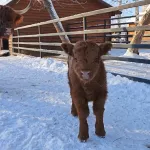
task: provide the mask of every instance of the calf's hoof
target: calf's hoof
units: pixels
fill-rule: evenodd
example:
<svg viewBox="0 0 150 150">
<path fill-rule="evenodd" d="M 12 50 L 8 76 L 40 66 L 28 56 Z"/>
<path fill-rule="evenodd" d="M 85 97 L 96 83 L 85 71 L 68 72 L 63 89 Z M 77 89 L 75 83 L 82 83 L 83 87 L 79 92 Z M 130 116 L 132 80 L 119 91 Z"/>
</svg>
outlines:
<svg viewBox="0 0 150 150">
<path fill-rule="evenodd" d="M 105 138 L 106 133 L 105 130 L 96 130 L 95 133 L 96 135 L 102 138 Z"/>
<path fill-rule="evenodd" d="M 81 142 L 86 142 L 88 139 L 89 138 L 89 134 L 79 134 L 78 137 Z"/>
<path fill-rule="evenodd" d="M 79 116 L 78 115 L 76 111 L 71 110 L 71 114 L 75 117 Z"/>
</svg>

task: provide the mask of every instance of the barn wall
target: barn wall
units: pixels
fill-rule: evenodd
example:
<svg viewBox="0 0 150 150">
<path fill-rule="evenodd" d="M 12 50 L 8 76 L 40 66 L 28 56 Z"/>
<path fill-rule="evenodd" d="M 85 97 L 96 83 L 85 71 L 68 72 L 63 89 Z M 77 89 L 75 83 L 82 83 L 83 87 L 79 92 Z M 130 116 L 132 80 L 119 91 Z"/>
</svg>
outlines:
<svg viewBox="0 0 150 150">
<path fill-rule="evenodd" d="M 71 5 L 70 0 L 59 0 L 59 3 L 55 1 L 54 0 L 54 5 L 57 12 L 60 18 L 63 17 L 69 16 L 85 12 L 92 11 L 97 9 L 101 9 L 107 7 L 109 7 L 102 4 L 96 0 L 80 0 L 81 4 L 82 5 L 76 4 L 72 4 Z M 25 14 L 24 15 L 24 22 L 19 26 L 23 26 L 35 23 L 37 23 L 45 21 L 50 20 L 50 17 L 48 13 L 44 8 L 40 10 L 36 10 L 38 9 L 34 6 Z M 110 18 L 112 14 L 108 13 L 107 14 L 103 14 L 89 17 L 87 17 L 87 21 L 90 22 L 88 21 L 98 20 L 97 22 L 93 23 L 88 23 L 88 27 L 94 24 L 101 23 L 101 21 L 99 20 Z M 25 0 L 20 0 L 19 3 L 12 2 L 9 6 L 17 10 L 24 9 L 26 5 L 27 6 L 29 1 Z M 41 35 L 43 33 L 55 33 L 56 31 L 52 23 L 47 25 L 44 25 L 40 27 L 41 31 Z M 29 28 L 21 30 L 19 30 L 19 34 L 22 35 L 37 34 L 38 32 L 38 27 L 32 27 L 34 28 Z M 76 19 L 74 20 L 73 20 L 62 22 L 64 27 L 66 31 L 75 31 L 82 30 L 82 28 L 81 28 L 77 30 L 71 30 L 68 28 L 68 24 L 71 23 L 75 22 L 82 21 L 82 19 Z M 61 42 L 59 37 L 42 37 L 41 40 L 41 42 Z M 20 41 L 23 42 L 36 42 L 40 40 L 37 38 L 21 38 Z M 92 38 L 92 40 L 100 42 L 102 42 L 105 40 L 102 38 Z M 71 42 L 75 42 L 84 38 L 80 35 L 76 35 L 80 37 L 81 38 L 76 38 Z M 28 45 L 22 45 L 20 46 L 28 47 L 39 48 L 39 46 L 32 45 L 34 46 Z M 46 46 L 42 46 L 43 49 L 55 49 L 55 47 Z M 89 35 L 91 36 L 95 36 L 95 34 L 92 34 L 94 35 Z M 104 35 L 102 34 L 96 34 L 97 35 Z M 13 40 L 16 42 L 17 40 L 18 39 Z M 56 49 L 61 49 L 57 47 Z M 16 35 L 16 32 L 13 34 Z"/>
<path fill-rule="evenodd" d="M 142 39 L 142 43 L 150 43 L 150 37 L 143 37 Z M 150 31 L 145 31 L 144 35 L 150 35 Z M 129 27 L 135 27 L 135 24 L 129 24 Z M 134 32 L 129 32 L 129 35 L 134 35 Z M 129 41 L 133 40 L 131 39 L 133 38 L 129 38 Z"/>
</svg>

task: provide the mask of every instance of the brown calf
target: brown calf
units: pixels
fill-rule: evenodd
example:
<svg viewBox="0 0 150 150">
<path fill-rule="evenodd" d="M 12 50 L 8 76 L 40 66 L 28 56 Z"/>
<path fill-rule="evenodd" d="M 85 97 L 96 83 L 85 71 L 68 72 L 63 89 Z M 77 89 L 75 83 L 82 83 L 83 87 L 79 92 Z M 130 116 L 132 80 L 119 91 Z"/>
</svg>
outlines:
<svg viewBox="0 0 150 150">
<path fill-rule="evenodd" d="M 23 16 L 15 12 L 16 11 L 11 8 L 7 6 L 4 6 L 0 5 L 0 38 L 8 38 L 11 33 L 12 33 L 15 26 L 19 24 L 23 21 Z"/>
<path fill-rule="evenodd" d="M 103 121 L 104 106 L 107 96 L 107 88 L 106 73 L 104 65 L 101 56 L 105 54 L 111 49 L 112 45 L 111 43 L 106 43 L 99 45 L 93 42 L 89 41 L 79 41 L 73 46 L 72 44 L 68 43 L 63 43 L 61 46 L 64 51 L 69 55 L 68 60 L 68 76 L 70 88 L 70 92 L 72 99 L 72 105 L 71 112 L 73 116 L 77 116 L 78 114 L 80 124 L 79 129 L 79 133 L 78 138 L 82 141 L 86 141 L 89 137 L 87 119 L 89 112 L 88 102 L 93 100 L 93 110 L 96 117 L 95 132 L 97 136 L 104 137 L 105 135 L 105 131 Z"/>
<path fill-rule="evenodd" d="M 0 51 L 1 49 L 1 39 L 5 38 L 8 39 L 10 35 L 11 33 L 12 35 L 15 26 L 19 24 L 23 21 L 23 16 L 15 12 L 16 11 L 11 8 L 7 6 L 4 6 L 0 5 Z"/>
</svg>

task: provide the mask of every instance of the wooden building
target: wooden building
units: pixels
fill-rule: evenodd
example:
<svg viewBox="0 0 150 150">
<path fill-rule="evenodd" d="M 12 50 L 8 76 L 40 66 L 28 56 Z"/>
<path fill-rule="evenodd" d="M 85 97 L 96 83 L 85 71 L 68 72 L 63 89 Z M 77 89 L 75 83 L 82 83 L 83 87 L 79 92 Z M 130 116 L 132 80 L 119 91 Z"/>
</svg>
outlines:
<svg viewBox="0 0 150 150">
<path fill-rule="evenodd" d="M 142 43 L 145 44 L 150 44 L 150 31 L 148 30 L 147 29 L 144 33 L 144 35 L 142 39 Z M 146 5 L 142 6 L 142 13 L 141 11 L 139 20 L 141 20 L 141 19 L 145 13 L 147 8 L 148 8 L 149 5 Z M 134 35 L 134 32 L 129 32 L 129 35 L 132 36 L 132 37 L 129 38 L 129 41 L 131 41 L 133 36 Z M 133 23 L 131 23 L 130 22 L 129 27 L 135 27 L 136 25 L 133 20 Z"/>
<path fill-rule="evenodd" d="M 72 0 L 59 0 L 53 2 L 55 8 L 60 18 L 77 14 L 105 8 L 112 7 L 112 6 L 102 0 L 78 0 L 81 4 L 77 4 L 73 2 L 70 1 Z M 25 14 L 24 15 L 24 22 L 20 25 L 23 26 L 41 22 L 46 21 L 51 19 L 47 11 L 44 7 L 40 6 L 36 3 L 33 3 L 31 9 Z M 121 13 L 120 11 L 116 11 L 118 12 L 114 12 L 103 14 L 97 15 L 89 17 L 86 18 L 87 25 L 87 29 L 94 29 L 99 28 L 97 29 L 104 28 L 109 28 L 108 24 L 110 24 L 110 18 L 115 15 Z M 62 22 L 65 31 L 79 31 L 83 30 L 82 21 L 82 19 L 77 19 L 73 20 Z M 19 10 L 23 9 L 28 5 L 29 1 L 30 0 L 20 0 L 18 3 L 18 0 L 13 0 L 6 4 L 7 5 L 17 10 L 18 9 Z M 53 25 L 54 24 L 50 24 L 46 25 L 40 26 L 40 32 L 41 34 L 46 33 L 55 33 L 56 31 Z M 21 30 L 19 30 L 19 35 L 38 34 L 38 27 L 32 27 L 34 28 L 29 28 Z M 103 34 L 89 35 L 88 39 L 101 42 L 105 42 L 103 41 L 107 39 L 104 39 Z M 59 37 L 41 37 L 41 42 L 61 42 Z M 35 42 L 39 41 L 39 38 L 22 38 L 21 37 L 20 42 Z M 70 37 L 71 42 L 75 42 L 84 38 L 81 34 L 80 36 L 76 35 L 74 36 L 70 36 L 69 39 Z M 35 48 L 39 48 L 39 47 L 40 46 L 32 45 L 23 45 L 26 47 Z M 45 49 L 51 49 L 51 47 L 45 46 L 41 46 L 40 48 Z M 16 31 L 13 35 L 17 35 Z"/>
<path fill-rule="evenodd" d="M 142 40 L 142 42 L 140 43 L 145 44 L 150 44 L 150 31 L 148 30 L 146 32 L 145 30 Z M 134 32 L 128 32 L 129 38 L 130 43 L 134 35 Z M 136 26 L 133 22 L 132 25 L 130 22 L 129 27 L 135 27 Z"/>
</svg>

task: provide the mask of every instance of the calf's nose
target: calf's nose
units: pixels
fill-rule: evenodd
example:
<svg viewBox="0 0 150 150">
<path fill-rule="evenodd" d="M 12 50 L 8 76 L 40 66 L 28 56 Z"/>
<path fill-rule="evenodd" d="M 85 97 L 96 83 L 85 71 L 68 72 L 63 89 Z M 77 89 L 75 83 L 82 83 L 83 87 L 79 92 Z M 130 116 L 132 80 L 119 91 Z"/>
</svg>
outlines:
<svg viewBox="0 0 150 150">
<path fill-rule="evenodd" d="M 88 80 L 90 78 L 89 73 L 90 75 L 90 71 L 82 71 L 81 70 L 82 78 Z"/>
</svg>

